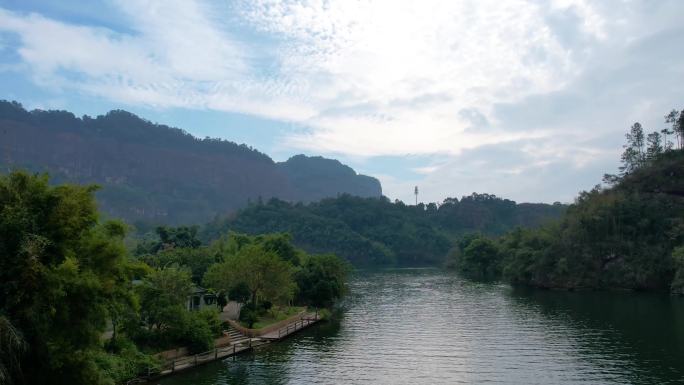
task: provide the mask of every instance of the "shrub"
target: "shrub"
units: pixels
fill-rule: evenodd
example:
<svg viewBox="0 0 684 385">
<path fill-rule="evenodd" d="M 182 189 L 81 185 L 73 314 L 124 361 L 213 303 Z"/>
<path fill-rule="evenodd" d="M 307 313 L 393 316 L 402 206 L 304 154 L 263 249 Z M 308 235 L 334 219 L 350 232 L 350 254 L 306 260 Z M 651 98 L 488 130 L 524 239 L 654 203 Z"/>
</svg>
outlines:
<svg viewBox="0 0 684 385">
<path fill-rule="evenodd" d="M 258 313 L 251 304 L 247 304 L 242 307 L 240 311 L 239 321 L 241 322 L 249 328 L 252 328 L 254 324 L 258 321 Z"/>
<path fill-rule="evenodd" d="M 221 321 L 219 318 L 219 313 L 217 309 L 211 308 L 205 308 L 193 314 L 207 324 L 213 335 L 215 337 L 220 335 L 222 331 Z"/>
<path fill-rule="evenodd" d="M 160 369 L 159 361 L 151 355 L 140 352 L 134 343 L 128 339 L 119 337 L 115 340 L 110 340 L 106 345 L 108 352 L 102 351 L 98 352 L 93 358 L 93 362 L 111 379 L 116 383 L 122 383 L 130 379 L 147 374 L 149 370 L 156 372 Z"/>
<path fill-rule="evenodd" d="M 321 320 L 330 320 L 332 316 L 332 314 L 330 310 L 324 308 L 318 310 L 318 314 Z"/>
</svg>

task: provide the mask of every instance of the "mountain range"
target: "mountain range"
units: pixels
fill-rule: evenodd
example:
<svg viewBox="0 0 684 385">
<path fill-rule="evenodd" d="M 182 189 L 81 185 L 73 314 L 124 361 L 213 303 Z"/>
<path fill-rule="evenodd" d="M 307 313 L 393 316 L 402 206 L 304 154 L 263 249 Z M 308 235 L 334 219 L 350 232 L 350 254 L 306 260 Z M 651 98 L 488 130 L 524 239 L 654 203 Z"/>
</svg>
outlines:
<svg viewBox="0 0 684 385">
<path fill-rule="evenodd" d="M 51 110 L 27 110 L 18 102 L 0 101 L 0 143 L 2 173 L 17 168 L 49 173 L 53 182 L 92 183 L 100 186 L 97 196 L 101 210 L 113 217 L 122 218 L 132 223 L 139 222 L 171 224 L 202 223 L 245 207 L 251 202 L 276 198 L 289 202 L 311 202 L 344 194 L 366 197 L 382 197 L 381 183 L 375 178 L 358 174 L 351 168 L 333 159 L 296 155 L 284 162 L 276 162 L 268 156 L 246 145 L 220 139 L 195 137 L 182 129 L 156 124 L 123 110 L 114 110 L 94 118 L 89 116 L 78 117 L 69 111 Z"/>
</svg>

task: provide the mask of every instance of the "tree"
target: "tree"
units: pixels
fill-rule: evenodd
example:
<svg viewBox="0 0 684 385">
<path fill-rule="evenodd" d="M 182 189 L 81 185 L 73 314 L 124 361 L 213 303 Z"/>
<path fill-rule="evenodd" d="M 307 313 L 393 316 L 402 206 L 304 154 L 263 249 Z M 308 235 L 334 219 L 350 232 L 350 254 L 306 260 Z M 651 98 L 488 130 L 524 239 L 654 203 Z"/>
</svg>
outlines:
<svg viewBox="0 0 684 385">
<path fill-rule="evenodd" d="M 462 271 L 472 276 L 479 278 L 489 278 L 497 276 L 499 268 L 497 265 L 500 258 L 498 249 L 496 244 L 492 239 L 481 237 L 473 239 L 464 249 L 462 256 Z"/>
<path fill-rule="evenodd" d="M 299 292 L 298 297 L 301 302 L 318 307 L 323 307 L 328 306 L 337 299 L 341 298 L 346 289 L 346 281 L 350 268 L 349 264 L 345 261 L 333 254 L 325 254 L 308 256 L 303 264 L 296 274 L 296 281 L 299 288 Z"/>
<path fill-rule="evenodd" d="M 160 226 L 155 229 L 159 237 L 159 243 L 157 246 L 157 250 L 161 250 L 171 248 L 196 248 L 201 245 L 201 241 L 197 238 L 198 226 L 188 226 L 172 227 Z"/>
<path fill-rule="evenodd" d="M 163 249 L 154 254 L 148 254 L 140 256 L 139 258 L 153 268 L 161 269 L 174 266 L 178 267 L 182 266 L 190 269 L 192 281 L 199 284 L 204 274 L 209 267 L 220 260 L 220 256 L 214 253 L 210 248 L 206 247 L 188 248 L 190 247 L 177 247 Z"/>
<path fill-rule="evenodd" d="M 625 150 L 622 155 L 621 159 L 623 164 L 620 168 L 620 170 L 623 175 L 628 174 L 641 167 L 645 163 L 644 140 L 644 136 L 643 129 L 640 123 L 636 122 L 632 126 L 629 133 L 625 135 L 627 142 L 624 146 Z"/>
<path fill-rule="evenodd" d="M 286 233 L 277 233 L 271 234 L 256 236 L 256 243 L 263 244 L 263 248 L 267 251 L 271 251 L 278 255 L 281 259 L 290 263 L 295 266 L 300 265 L 300 252 L 296 249 L 292 243 L 292 238 L 290 234 Z"/>
<path fill-rule="evenodd" d="M 214 265 L 207 271 L 204 279 L 205 285 L 226 293 L 239 284 L 242 283 L 248 287 L 250 294 L 252 305 L 256 308 L 260 297 L 273 302 L 284 302 L 292 298 L 295 286 L 292 277 L 292 266 L 289 262 L 282 260 L 274 251 L 266 251 L 262 245 L 252 245 L 244 246 L 236 255 L 227 256 L 225 262 Z"/>
<path fill-rule="evenodd" d="M 93 194 L 97 187 L 68 185 L 50 186 L 46 175 L 32 175 L 22 172 L 13 172 L 6 176 L 0 176 L 0 313 L 23 335 L 27 349 L 20 362 L 25 384 L 76 384 L 81 383 L 98 384 L 107 382 L 107 376 L 90 357 L 102 350 L 100 339 L 110 312 L 110 304 L 119 300 L 117 294 L 126 289 L 121 284 L 130 281 L 126 267 L 126 252 L 123 242 L 126 227 L 117 222 L 100 223 Z"/>
<path fill-rule="evenodd" d="M 653 160 L 663 153 L 663 148 L 662 139 L 660 133 L 656 131 L 648 134 L 647 137 L 647 144 L 648 142 L 646 157 L 649 161 Z"/>
<path fill-rule="evenodd" d="M 663 150 L 666 152 L 672 150 L 672 146 L 673 146 L 672 142 L 668 140 L 668 135 L 673 135 L 674 131 L 665 128 L 660 131 L 663 137 Z"/>
<path fill-rule="evenodd" d="M 243 282 L 239 282 L 230 289 L 228 293 L 228 297 L 229 299 L 243 304 L 248 302 L 250 298 L 251 294 L 249 287 Z"/>
<path fill-rule="evenodd" d="M 670 123 L 672 126 L 671 133 L 674 133 L 676 140 L 677 148 L 684 149 L 684 109 L 681 113 L 674 109 L 665 116 L 666 123 Z"/>
<path fill-rule="evenodd" d="M 199 311 L 188 311 L 187 302 L 192 292 L 192 285 L 190 271 L 186 269 L 177 267 L 168 267 L 163 269 L 156 270 L 146 277 L 140 285 L 136 287 L 140 300 L 140 317 L 129 320 L 127 325 L 126 332 L 137 344 L 156 350 L 182 346 L 188 347 L 191 352 L 201 352 L 210 349 L 213 345 L 213 338 L 220 332 L 219 327 L 218 313 L 216 309 L 203 309 Z M 140 328 L 141 322 L 144 328 Z"/>
<path fill-rule="evenodd" d="M 178 318 L 178 313 L 185 311 L 187 302 L 192 290 L 192 284 L 189 271 L 179 268 L 172 267 L 158 270 L 157 270 L 144 279 L 142 283 L 137 289 L 140 298 L 141 310 L 141 318 L 147 326 L 148 330 L 153 330 L 162 331 L 170 326 L 173 321 Z"/>
</svg>

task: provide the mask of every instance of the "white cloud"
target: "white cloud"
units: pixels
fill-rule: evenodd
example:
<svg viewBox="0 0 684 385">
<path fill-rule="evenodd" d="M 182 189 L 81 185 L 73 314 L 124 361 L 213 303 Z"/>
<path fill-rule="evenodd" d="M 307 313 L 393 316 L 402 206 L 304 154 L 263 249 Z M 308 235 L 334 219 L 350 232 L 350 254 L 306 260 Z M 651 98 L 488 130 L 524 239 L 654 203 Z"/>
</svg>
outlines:
<svg viewBox="0 0 684 385">
<path fill-rule="evenodd" d="M 494 129 L 485 134 L 464 133 L 469 124 L 458 113 L 465 108 L 476 108 L 486 116 L 493 102 L 514 101 L 529 94 L 556 90 L 573 76 L 569 52 L 558 43 L 544 21 L 541 6 L 522 0 L 506 2 L 474 0 L 425 3 L 386 1 L 351 2 L 285 1 L 247 2 L 235 7 L 249 27 L 280 40 L 275 52 L 265 53 L 265 47 L 243 41 L 230 30 L 211 3 L 183 2 L 121 1 L 117 3 L 129 18 L 131 33 L 119 33 L 102 28 L 72 25 L 34 14 L 26 15 L 1 11 L 2 29 L 19 34 L 22 44 L 18 53 L 31 67 L 37 83 L 76 90 L 127 103 L 166 107 L 209 108 L 250 114 L 295 122 L 310 128 L 307 133 L 294 135 L 284 143 L 297 148 L 366 156 L 385 154 L 458 152 L 466 148 L 519 138 L 522 134 L 511 135 Z M 268 54 L 275 65 L 265 76 L 254 62 Z"/>
<path fill-rule="evenodd" d="M 513 139 L 501 132 L 490 132 L 486 135 L 470 135 L 464 132 L 469 123 L 459 117 L 459 111 L 474 107 L 486 112 L 493 102 L 514 101 L 529 94 L 548 92 L 562 87 L 573 75 L 569 54 L 556 40 L 544 21 L 541 7 L 527 1 L 479 1 L 419 2 L 374 1 L 370 2 L 329 2 L 267 1 L 252 3 L 244 10 L 246 18 L 266 32 L 286 37 L 282 56 L 282 73 L 307 79 L 312 84 L 307 97 L 319 113 L 303 123 L 315 128 L 309 134 L 293 136 L 289 143 L 296 147 L 364 155 L 447 152 L 456 153 L 465 148 Z M 427 102 L 420 99 L 427 95 L 444 95 Z M 331 110 L 344 109 L 341 114 Z"/>
<path fill-rule="evenodd" d="M 19 45 L 14 47 L 22 63 L 3 63 L 0 69 L 26 70 L 38 85 L 99 96 L 117 102 L 163 108 L 179 107 L 244 113 L 293 123 L 297 127 L 279 142 L 287 149 L 362 159 L 380 155 L 396 156 L 440 154 L 441 163 L 406 167 L 421 176 L 425 194 L 433 199 L 483 190 L 523 200 L 525 196 L 546 200 L 570 196 L 613 167 L 622 132 L 632 121 L 659 116 L 684 96 L 680 86 L 684 77 L 684 59 L 680 53 L 682 1 L 676 0 L 651 1 L 521 0 L 400 1 L 396 0 L 271 0 L 237 1 L 228 5 L 213 2 L 117 0 L 130 28 L 124 32 L 55 20 L 46 15 L 16 13 L 0 8 L 0 32 L 18 35 Z M 381 179 L 389 196 L 402 197 L 417 180 L 403 181 L 384 172 Z M 14 39 L 2 39 L 3 53 L 12 49 Z"/>
<path fill-rule="evenodd" d="M 159 2 L 120 2 L 120 6 L 130 18 L 132 33 L 122 33 L 103 28 L 70 24 L 54 20 L 38 14 L 19 14 L 0 8 L 0 32 L 9 32 L 18 35 L 21 42 L 17 52 L 30 69 L 30 75 L 38 85 L 85 93 L 132 105 L 141 104 L 154 107 L 169 108 L 178 107 L 232 111 L 283 119 L 302 120 L 315 113 L 302 103 L 292 103 L 286 95 L 298 92 L 296 85 L 293 81 L 275 81 L 255 77 L 250 62 L 249 49 L 225 31 L 212 15 L 210 9 L 198 3 L 181 1 L 160 3 Z"/>
</svg>

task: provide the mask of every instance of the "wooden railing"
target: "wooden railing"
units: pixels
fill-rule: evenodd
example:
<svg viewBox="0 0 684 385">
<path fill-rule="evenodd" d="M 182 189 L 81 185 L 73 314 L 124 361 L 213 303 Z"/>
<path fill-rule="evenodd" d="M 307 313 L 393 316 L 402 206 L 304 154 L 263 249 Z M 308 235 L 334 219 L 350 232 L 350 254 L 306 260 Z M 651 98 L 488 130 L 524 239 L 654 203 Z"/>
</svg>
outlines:
<svg viewBox="0 0 684 385">
<path fill-rule="evenodd" d="M 162 365 L 161 372 L 168 371 L 174 372 L 177 370 L 216 360 L 220 358 L 231 356 L 235 356 L 235 354 L 248 349 L 252 348 L 252 341 L 250 340 L 242 344 L 235 344 L 228 346 L 221 347 L 211 350 L 171 360 Z"/>
<path fill-rule="evenodd" d="M 256 337 L 273 332 L 295 321 L 302 320 L 307 312 L 303 311 L 283 320 L 260 329 L 252 329 L 244 327 L 240 323 L 233 320 L 228 320 L 228 323 L 242 334 L 249 337 Z"/>
<path fill-rule="evenodd" d="M 278 330 L 278 338 L 284 337 L 313 323 L 317 321 L 317 317 L 315 318 L 301 318 L 300 320 L 293 323 L 289 324 L 285 327 Z"/>
<path fill-rule="evenodd" d="M 221 358 L 232 356 L 234 360 L 237 353 L 253 348 L 253 342 L 251 338 L 242 343 L 218 347 L 211 350 L 191 355 L 166 360 L 159 368 L 154 368 L 149 367 L 146 375 L 131 380 L 127 383 L 133 384 L 137 382 L 143 381 L 180 370 L 192 367 Z M 278 329 L 278 340 L 319 320 L 317 312 L 313 317 L 303 317 L 302 314 L 297 315 L 299 319 L 289 323 L 285 326 Z M 268 342 L 264 341 L 258 342 L 257 340 L 255 347 Z M 269 328 L 274 333 L 276 329 Z"/>
</svg>

